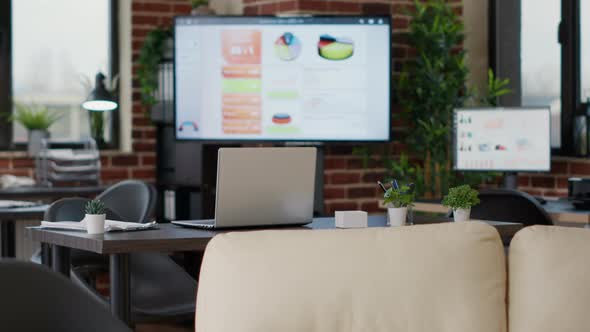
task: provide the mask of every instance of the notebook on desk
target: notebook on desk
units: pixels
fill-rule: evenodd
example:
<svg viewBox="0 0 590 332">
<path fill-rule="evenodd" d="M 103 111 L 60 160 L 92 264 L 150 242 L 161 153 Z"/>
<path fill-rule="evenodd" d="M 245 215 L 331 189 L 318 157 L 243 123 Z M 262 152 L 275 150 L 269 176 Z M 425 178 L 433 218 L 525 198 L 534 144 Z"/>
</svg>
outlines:
<svg viewBox="0 0 590 332">
<path fill-rule="evenodd" d="M 180 226 L 210 229 L 261 226 L 275 226 L 298 225 L 306 224 L 312 221 L 313 213 L 317 149 L 309 147 L 302 148 L 220 148 L 218 156 L 215 213 L 215 219 L 174 221 L 172 223 Z"/>
</svg>

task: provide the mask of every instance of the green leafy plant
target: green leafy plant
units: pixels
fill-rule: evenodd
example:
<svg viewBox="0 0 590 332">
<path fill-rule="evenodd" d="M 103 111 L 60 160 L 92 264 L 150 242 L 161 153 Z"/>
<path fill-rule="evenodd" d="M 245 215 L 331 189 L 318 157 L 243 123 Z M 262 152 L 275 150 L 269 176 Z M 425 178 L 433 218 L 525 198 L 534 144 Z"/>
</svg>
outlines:
<svg viewBox="0 0 590 332">
<path fill-rule="evenodd" d="M 449 193 L 443 198 L 442 204 L 446 207 L 454 209 L 468 209 L 475 205 L 479 204 L 478 192 L 470 187 L 469 185 L 463 185 L 449 189 Z"/>
<path fill-rule="evenodd" d="M 106 208 L 103 202 L 99 200 L 90 200 L 85 206 L 85 213 L 91 215 L 101 215 L 106 213 Z"/>
<path fill-rule="evenodd" d="M 11 117 L 11 121 L 15 121 L 24 127 L 29 130 L 47 130 L 57 121 L 61 118 L 60 114 L 57 112 L 49 110 L 47 107 L 35 104 L 28 105 L 20 103 L 15 103 L 15 112 Z"/>
<path fill-rule="evenodd" d="M 389 205 L 390 203 L 393 207 L 398 208 L 411 206 L 414 201 L 415 197 L 412 189 L 407 185 L 403 185 L 396 189 L 392 187 L 387 190 L 384 194 L 384 203 Z"/>
<path fill-rule="evenodd" d="M 444 0 L 432 0 L 425 3 L 415 1 L 415 11 L 412 15 L 408 37 L 409 44 L 417 50 L 417 57 L 405 65 L 398 84 L 398 97 L 409 121 L 414 127 L 408 132 L 408 141 L 416 154 L 424 156 L 424 193 L 427 198 L 440 195 L 443 187 L 448 184 L 451 171 L 451 134 L 453 109 L 462 106 L 467 98 L 466 82 L 468 71 L 465 61 L 465 51 L 459 47 L 465 38 L 463 22 Z"/>
<path fill-rule="evenodd" d="M 151 106 L 157 104 L 158 101 L 154 95 L 154 93 L 158 87 L 158 73 L 159 65 L 163 58 L 166 47 L 165 41 L 173 35 L 169 29 L 156 28 L 148 33 L 142 46 L 139 52 L 137 77 L 139 82 L 141 93 L 141 99 L 144 106 Z"/>
<path fill-rule="evenodd" d="M 209 5 L 209 1 L 207 0 L 190 0 L 192 8 L 196 8 L 200 6 L 205 6 Z"/>
</svg>

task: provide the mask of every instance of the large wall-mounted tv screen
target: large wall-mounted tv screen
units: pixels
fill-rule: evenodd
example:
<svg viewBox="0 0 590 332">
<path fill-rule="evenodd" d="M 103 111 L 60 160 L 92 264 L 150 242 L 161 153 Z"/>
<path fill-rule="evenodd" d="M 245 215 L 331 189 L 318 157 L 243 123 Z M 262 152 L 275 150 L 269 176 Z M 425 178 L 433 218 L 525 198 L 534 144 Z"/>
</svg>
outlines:
<svg viewBox="0 0 590 332">
<path fill-rule="evenodd" d="M 390 141 L 391 45 L 390 17 L 196 17 L 175 17 L 175 115 L 176 137 L 181 140 L 284 141 Z"/>
</svg>

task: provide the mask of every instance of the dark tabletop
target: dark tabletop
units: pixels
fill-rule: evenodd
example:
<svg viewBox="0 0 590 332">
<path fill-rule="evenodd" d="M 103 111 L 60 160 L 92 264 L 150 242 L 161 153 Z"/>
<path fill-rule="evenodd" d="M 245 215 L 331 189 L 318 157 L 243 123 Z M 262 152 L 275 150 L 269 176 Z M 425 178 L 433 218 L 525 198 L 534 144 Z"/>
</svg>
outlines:
<svg viewBox="0 0 590 332">
<path fill-rule="evenodd" d="M 75 186 L 71 187 L 40 187 L 35 186 L 31 187 L 19 187 L 0 189 L 0 199 L 16 200 L 23 199 L 28 199 L 49 198 L 53 199 L 66 197 L 85 196 L 94 196 L 104 191 L 108 187 L 102 186 L 93 186 L 79 187 Z"/>
<path fill-rule="evenodd" d="M 0 208 L 0 222 L 9 220 L 13 221 L 18 220 L 28 220 L 32 219 L 41 220 L 43 217 L 48 205 L 41 205 L 37 206 L 20 208 Z"/>
<path fill-rule="evenodd" d="M 233 230 L 205 230 L 186 228 L 170 224 L 159 224 L 156 229 L 127 232 L 112 232 L 101 235 L 90 235 L 82 231 L 71 231 L 44 229 L 37 227 L 28 227 L 28 235 L 35 241 L 104 254 L 126 253 L 144 251 L 156 251 L 160 252 L 175 251 L 197 251 L 204 250 L 208 242 L 217 234 L 233 231 L 259 230 L 263 228 Z M 512 223 L 488 222 L 498 230 L 505 244 L 507 244 L 513 235 L 522 228 L 522 224 Z M 334 229 L 334 218 L 315 218 L 313 222 L 305 226 L 289 229 Z M 386 219 L 384 215 L 369 217 L 369 227 L 382 227 L 386 225 Z M 415 224 L 435 223 L 449 221 L 447 218 L 416 217 Z"/>
</svg>

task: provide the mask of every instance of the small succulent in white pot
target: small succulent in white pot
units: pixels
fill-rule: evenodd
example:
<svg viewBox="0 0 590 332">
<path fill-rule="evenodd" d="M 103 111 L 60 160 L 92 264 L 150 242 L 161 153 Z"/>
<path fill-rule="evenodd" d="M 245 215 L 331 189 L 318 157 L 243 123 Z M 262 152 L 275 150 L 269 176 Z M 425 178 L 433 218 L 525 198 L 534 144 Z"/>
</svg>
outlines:
<svg viewBox="0 0 590 332">
<path fill-rule="evenodd" d="M 469 185 L 463 185 L 449 189 L 449 193 L 443 199 L 442 204 L 447 207 L 451 208 L 453 212 L 454 221 L 466 221 L 470 220 L 470 216 L 471 208 L 476 205 L 480 203 L 478 196 L 478 192 L 470 187 Z"/>
<path fill-rule="evenodd" d="M 388 208 L 388 224 L 391 226 L 402 226 L 406 224 L 406 222 L 408 207 L 411 207 L 414 200 L 414 194 L 412 188 L 407 185 L 403 185 L 396 188 L 392 187 L 386 190 L 384 194 L 384 202 Z"/>
<path fill-rule="evenodd" d="M 106 212 L 106 208 L 103 202 L 99 200 L 92 200 L 87 203 L 85 207 L 85 216 L 84 220 L 86 225 L 88 234 L 103 234 L 105 229 Z"/>
</svg>

